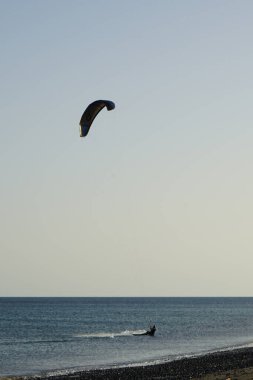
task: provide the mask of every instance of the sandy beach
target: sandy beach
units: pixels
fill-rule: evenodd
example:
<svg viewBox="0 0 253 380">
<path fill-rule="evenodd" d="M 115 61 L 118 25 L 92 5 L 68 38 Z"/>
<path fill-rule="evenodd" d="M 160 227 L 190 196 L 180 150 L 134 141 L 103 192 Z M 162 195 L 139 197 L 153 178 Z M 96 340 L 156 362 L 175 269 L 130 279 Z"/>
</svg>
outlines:
<svg viewBox="0 0 253 380">
<path fill-rule="evenodd" d="M 218 352 L 197 357 L 183 359 L 158 365 L 118 368 L 77 372 L 73 374 L 59 376 L 43 377 L 40 379 L 47 380 L 118 380 L 151 379 L 155 380 L 162 379 L 179 379 L 184 380 L 188 379 L 195 380 L 199 379 L 210 380 L 253 380 L 253 348 L 244 348 L 231 351 Z M 24 377 L 16 377 L 11 379 L 20 380 L 25 378 Z M 25 377 L 26 380 L 34 380 L 37 378 Z M 9 379 L 6 377 L 1 379 Z"/>
</svg>

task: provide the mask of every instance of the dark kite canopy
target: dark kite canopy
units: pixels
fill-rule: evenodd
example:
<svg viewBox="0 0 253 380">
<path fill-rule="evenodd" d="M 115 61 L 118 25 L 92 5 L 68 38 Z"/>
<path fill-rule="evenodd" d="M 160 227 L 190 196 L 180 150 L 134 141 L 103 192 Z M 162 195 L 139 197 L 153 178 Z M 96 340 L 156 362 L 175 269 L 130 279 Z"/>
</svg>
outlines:
<svg viewBox="0 0 253 380">
<path fill-rule="evenodd" d="M 111 101 L 107 100 L 96 100 L 87 107 L 82 116 L 79 125 L 80 123 L 80 137 L 85 137 L 88 133 L 92 123 L 95 118 L 101 110 L 105 107 L 106 107 L 108 111 L 112 110 L 115 108 L 115 104 Z"/>
</svg>

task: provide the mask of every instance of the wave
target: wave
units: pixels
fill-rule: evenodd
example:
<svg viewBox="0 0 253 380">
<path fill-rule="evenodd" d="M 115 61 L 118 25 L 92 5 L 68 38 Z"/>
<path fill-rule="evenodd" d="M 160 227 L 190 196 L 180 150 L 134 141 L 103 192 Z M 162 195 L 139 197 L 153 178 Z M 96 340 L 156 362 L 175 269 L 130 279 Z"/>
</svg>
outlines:
<svg viewBox="0 0 253 380">
<path fill-rule="evenodd" d="M 133 334 L 140 334 L 145 332 L 147 330 L 124 330 L 126 331 L 116 332 L 103 332 L 85 333 L 80 333 L 73 336 L 76 338 L 109 338 L 122 337 L 126 337 L 133 336 Z"/>
<path fill-rule="evenodd" d="M 123 330 L 125 331 L 117 332 L 102 332 L 84 333 L 80 333 L 70 336 L 72 337 L 68 337 L 57 339 L 29 339 L 31 340 L 24 339 L 8 341 L 9 340 L 1 340 L 0 342 L 0 346 L 3 345 L 16 345 L 43 344 L 61 343 L 66 342 L 74 342 L 76 338 L 84 338 L 88 339 L 99 338 L 106 338 L 125 337 L 129 337 L 134 335 L 132 334 L 140 334 L 145 332 L 145 330 Z"/>
</svg>

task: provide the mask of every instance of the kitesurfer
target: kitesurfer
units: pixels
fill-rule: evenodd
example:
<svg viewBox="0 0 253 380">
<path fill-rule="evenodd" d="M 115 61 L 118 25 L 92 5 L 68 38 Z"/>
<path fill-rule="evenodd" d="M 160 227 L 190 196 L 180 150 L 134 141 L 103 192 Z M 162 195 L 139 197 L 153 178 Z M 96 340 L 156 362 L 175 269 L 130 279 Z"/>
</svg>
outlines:
<svg viewBox="0 0 253 380">
<path fill-rule="evenodd" d="M 143 336 L 147 335 L 150 336 L 154 336 L 156 330 L 156 326 L 154 325 L 152 326 L 150 326 L 149 330 L 145 331 L 147 332 L 141 333 L 136 333 L 132 335 L 136 336 Z"/>
<path fill-rule="evenodd" d="M 154 325 L 149 327 L 151 328 L 148 330 L 147 329 L 146 335 L 154 336 L 156 330 L 156 326 Z"/>
</svg>

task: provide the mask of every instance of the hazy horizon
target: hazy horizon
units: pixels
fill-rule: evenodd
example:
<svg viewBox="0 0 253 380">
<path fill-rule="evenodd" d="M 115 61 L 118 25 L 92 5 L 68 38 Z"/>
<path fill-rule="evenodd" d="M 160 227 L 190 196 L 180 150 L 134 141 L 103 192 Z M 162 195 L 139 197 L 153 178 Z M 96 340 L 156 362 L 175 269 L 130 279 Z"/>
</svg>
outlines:
<svg viewBox="0 0 253 380">
<path fill-rule="evenodd" d="M 253 160 L 252 97 L 253 74 L 252 25 L 253 2 L 248 0 L 182 0 L 178 1 L 144 0 L 124 2 L 110 0 L 105 3 L 98 1 L 42 0 L 0 0 L 1 37 L 0 152 L 1 185 L 0 190 L 1 213 L 0 226 L 0 296 L 241 296 L 252 296 L 251 269 L 253 265 L 253 239 L 252 234 L 253 194 L 252 167 Z M 79 138 L 79 120 L 86 106 L 97 98 L 115 101 L 116 109 L 110 112 L 104 110 L 99 114 L 86 138 Z"/>
</svg>

